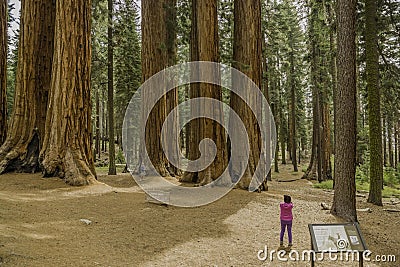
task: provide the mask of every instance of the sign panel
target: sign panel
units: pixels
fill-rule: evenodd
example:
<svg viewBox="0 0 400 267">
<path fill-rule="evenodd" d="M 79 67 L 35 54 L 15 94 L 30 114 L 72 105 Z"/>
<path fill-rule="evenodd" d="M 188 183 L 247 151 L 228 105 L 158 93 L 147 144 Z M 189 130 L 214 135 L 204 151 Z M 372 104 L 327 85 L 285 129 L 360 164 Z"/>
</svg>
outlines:
<svg viewBox="0 0 400 267">
<path fill-rule="evenodd" d="M 366 246 L 359 227 L 358 223 L 349 223 L 345 224 L 310 224 L 309 226 L 312 242 L 314 252 L 333 251 L 345 251 L 349 250 L 361 252 L 367 250 Z"/>
</svg>

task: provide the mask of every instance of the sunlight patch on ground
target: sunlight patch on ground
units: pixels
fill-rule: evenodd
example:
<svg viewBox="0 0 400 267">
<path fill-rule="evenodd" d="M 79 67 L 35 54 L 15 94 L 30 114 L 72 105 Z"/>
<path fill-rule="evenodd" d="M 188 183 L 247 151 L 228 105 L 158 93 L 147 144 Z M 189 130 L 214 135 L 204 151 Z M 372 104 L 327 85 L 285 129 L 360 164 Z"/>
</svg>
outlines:
<svg viewBox="0 0 400 267">
<path fill-rule="evenodd" d="M 5 191 L 0 191 L 0 198 L 1 200 L 30 202 L 31 201 L 51 201 L 67 199 L 101 195 L 113 192 L 116 193 L 137 193 L 144 192 L 137 186 L 127 188 L 112 187 L 108 185 L 102 183 L 100 184 L 92 185 L 79 188 L 61 188 L 49 190 L 41 190 L 36 193 L 20 193 Z"/>
<path fill-rule="evenodd" d="M 224 222 L 229 230 L 230 234 L 222 238 L 201 238 L 183 243 L 159 254 L 154 255 L 154 259 L 145 263 L 143 266 L 246 266 L 281 266 L 281 264 L 288 266 L 303 267 L 311 263 L 302 261 L 296 262 L 292 261 L 286 262 L 279 262 L 276 257 L 274 261 L 260 261 L 257 257 L 257 252 L 267 246 L 269 250 L 277 250 L 279 243 L 280 224 L 279 219 L 279 200 L 274 198 L 268 198 L 268 203 L 262 203 L 259 201 L 250 202 L 246 207 L 241 209 L 237 213 L 226 218 Z M 336 222 L 335 218 L 329 214 L 321 210 L 318 202 L 313 202 L 297 200 L 295 204 L 294 213 L 295 218 L 293 228 L 294 246 L 293 248 L 300 252 L 310 249 L 310 238 L 307 223 L 332 223 Z M 332 262 L 328 260 L 316 264 L 331 267 L 342 266 L 358 266 L 358 262 L 351 263 L 345 262 Z M 365 263 L 364 266 L 375 267 L 373 263 Z M 265 201 L 265 198 L 258 199 Z M 286 237 L 285 243 L 287 243 L 287 234 Z M 211 225 L 204 227 L 213 227 Z"/>
</svg>

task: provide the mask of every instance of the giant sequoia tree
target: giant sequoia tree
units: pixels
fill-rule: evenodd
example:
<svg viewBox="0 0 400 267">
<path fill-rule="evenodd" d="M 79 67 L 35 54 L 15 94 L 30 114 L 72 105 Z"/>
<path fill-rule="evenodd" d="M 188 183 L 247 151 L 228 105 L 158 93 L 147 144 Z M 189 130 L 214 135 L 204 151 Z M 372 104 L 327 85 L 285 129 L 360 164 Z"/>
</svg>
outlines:
<svg viewBox="0 0 400 267">
<path fill-rule="evenodd" d="M 40 148 L 43 142 L 45 133 L 45 124 L 47 105 L 47 100 L 50 88 L 53 51 L 54 21 L 55 15 L 55 6 L 52 0 L 47 0 L 39 2 L 32 0 L 22 1 L 22 7 L 20 37 L 18 56 L 18 67 L 16 77 L 16 84 L 14 100 L 14 107 L 10 123 L 6 140 L 0 149 L 0 173 L 12 171 L 32 172 L 39 170 L 39 164 L 38 160 Z"/>
<path fill-rule="evenodd" d="M 356 192 L 355 182 L 356 160 L 356 67 L 356 53 L 355 36 L 356 30 L 355 26 L 356 18 L 356 0 L 337 0 L 338 24 L 338 53 L 337 57 L 338 63 L 338 87 L 336 91 L 336 116 L 337 114 L 336 123 L 335 170 L 335 191 L 331 213 L 350 221 L 357 221 L 355 192 Z"/>
<path fill-rule="evenodd" d="M 201 184 L 206 184 L 217 178 L 223 173 L 227 166 L 227 153 L 225 133 L 223 127 L 216 122 L 204 118 L 200 118 L 190 122 L 190 131 L 189 152 L 188 158 L 192 160 L 198 159 L 200 155 L 199 145 L 201 140 L 208 138 L 212 139 L 216 146 L 216 157 L 212 164 L 202 171 L 196 172 L 185 172 L 181 181 L 194 182 Z M 192 0 L 192 24 L 191 47 L 191 61 L 208 61 L 219 62 L 218 43 L 218 29 L 217 0 Z M 190 95 L 191 99 L 199 97 L 213 98 L 222 101 L 222 92 L 220 87 L 215 85 L 203 83 L 191 84 L 190 91 Z M 213 107 L 204 105 L 198 108 L 203 109 L 204 114 L 211 110 L 215 117 L 223 116 L 222 109 L 222 105 L 214 106 Z M 219 75 L 217 70 L 209 70 L 195 71 L 194 75 L 198 77 L 212 77 L 212 75 Z M 206 157 L 209 153 L 211 147 L 207 145 L 204 149 Z"/>
<path fill-rule="evenodd" d="M 8 9 L 7 1 L 2 1 L 0 4 L 0 146 L 5 141 L 7 130 L 7 97 L 6 90 L 7 82 L 6 84 L 7 76 L 7 7 Z"/>
<path fill-rule="evenodd" d="M 142 82 L 146 81 L 155 74 L 164 69 L 168 63 L 166 44 L 167 36 L 166 12 L 167 0 L 161 0 L 159 1 L 142 1 Z M 152 93 L 148 90 L 143 90 L 141 95 L 142 99 L 143 111 L 152 110 L 147 121 L 143 121 L 141 127 L 145 127 L 145 144 L 141 144 L 141 156 L 146 148 L 152 164 L 158 173 L 163 176 L 167 176 L 169 173 L 167 169 L 168 161 L 163 151 L 162 144 L 162 140 L 160 137 L 161 129 L 166 117 L 166 98 L 164 95 L 154 107 L 148 107 L 148 100 L 152 97 Z M 149 162 L 143 162 L 141 157 L 139 165 L 142 164 L 149 166 Z"/>
<path fill-rule="evenodd" d="M 261 22 L 261 4 L 259 0 L 252 1 L 242 0 L 234 0 L 234 33 L 233 56 L 233 67 L 239 70 L 251 78 L 256 85 L 261 89 L 262 69 L 262 45 Z M 247 167 L 239 164 L 235 164 L 237 155 L 232 155 L 234 164 L 231 167 L 231 175 L 236 176 L 234 175 L 243 171 L 239 168 L 246 168 L 244 174 L 239 183 L 239 187 L 246 189 L 249 187 L 251 179 L 254 174 L 260 159 L 262 142 L 260 129 L 261 125 L 258 124 L 256 118 L 248 104 L 256 106 L 261 103 L 261 99 L 257 99 L 257 95 L 247 95 L 251 103 L 246 104 L 239 96 L 232 92 L 230 98 L 230 106 L 238 114 L 245 125 L 249 139 L 250 148 L 249 161 Z M 240 79 L 232 81 L 242 90 L 250 94 L 249 85 Z M 230 120 L 230 127 L 235 130 L 235 126 Z"/>
<path fill-rule="evenodd" d="M 91 107 L 90 88 L 91 44 L 90 40 L 91 24 L 91 0 L 56 0 L 56 19 L 54 53 L 51 86 L 46 122 L 44 143 L 40 155 L 44 176 L 59 176 L 65 179 L 66 183 L 73 185 L 86 185 L 96 182 L 96 177 L 91 145 Z"/>
</svg>

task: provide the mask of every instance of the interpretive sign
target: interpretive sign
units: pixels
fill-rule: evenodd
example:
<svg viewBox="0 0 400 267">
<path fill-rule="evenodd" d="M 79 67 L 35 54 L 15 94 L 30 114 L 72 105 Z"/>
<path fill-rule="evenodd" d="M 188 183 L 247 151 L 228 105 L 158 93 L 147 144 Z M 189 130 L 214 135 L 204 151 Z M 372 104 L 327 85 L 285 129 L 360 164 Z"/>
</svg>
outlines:
<svg viewBox="0 0 400 267">
<path fill-rule="evenodd" d="M 362 253 L 368 249 L 366 245 L 359 227 L 359 223 L 346 223 L 344 224 L 309 224 L 309 229 L 311 237 L 311 243 L 312 249 L 315 253 L 348 252 L 348 251 Z M 362 266 L 362 257 L 359 258 L 360 266 Z M 314 266 L 313 261 L 311 266 Z"/>
</svg>

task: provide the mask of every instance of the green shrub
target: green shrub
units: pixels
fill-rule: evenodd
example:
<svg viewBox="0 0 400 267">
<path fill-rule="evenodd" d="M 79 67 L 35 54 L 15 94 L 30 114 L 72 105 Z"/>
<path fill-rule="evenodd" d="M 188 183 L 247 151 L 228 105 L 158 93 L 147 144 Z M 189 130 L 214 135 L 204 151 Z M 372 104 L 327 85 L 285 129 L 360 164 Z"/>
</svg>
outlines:
<svg viewBox="0 0 400 267">
<path fill-rule="evenodd" d="M 389 167 L 384 169 L 384 185 L 387 186 L 392 187 L 394 188 L 400 184 L 399 173 L 393 168 Z"/>
<path fill-rule="evenodd" d="M 125 160 L 122 150 L 119 150 L 116 157 L 116 163 L 119 164 L 124 164 L 126 163 Z"/>
<path fill-rule="evenodd" d="M 326 180 L 328 181 L 324 181 L 320 183 L 316 183 L 312 186 L 315 188 L 322 189 L 333 189 L 333 180 Z"/>
</svg>

